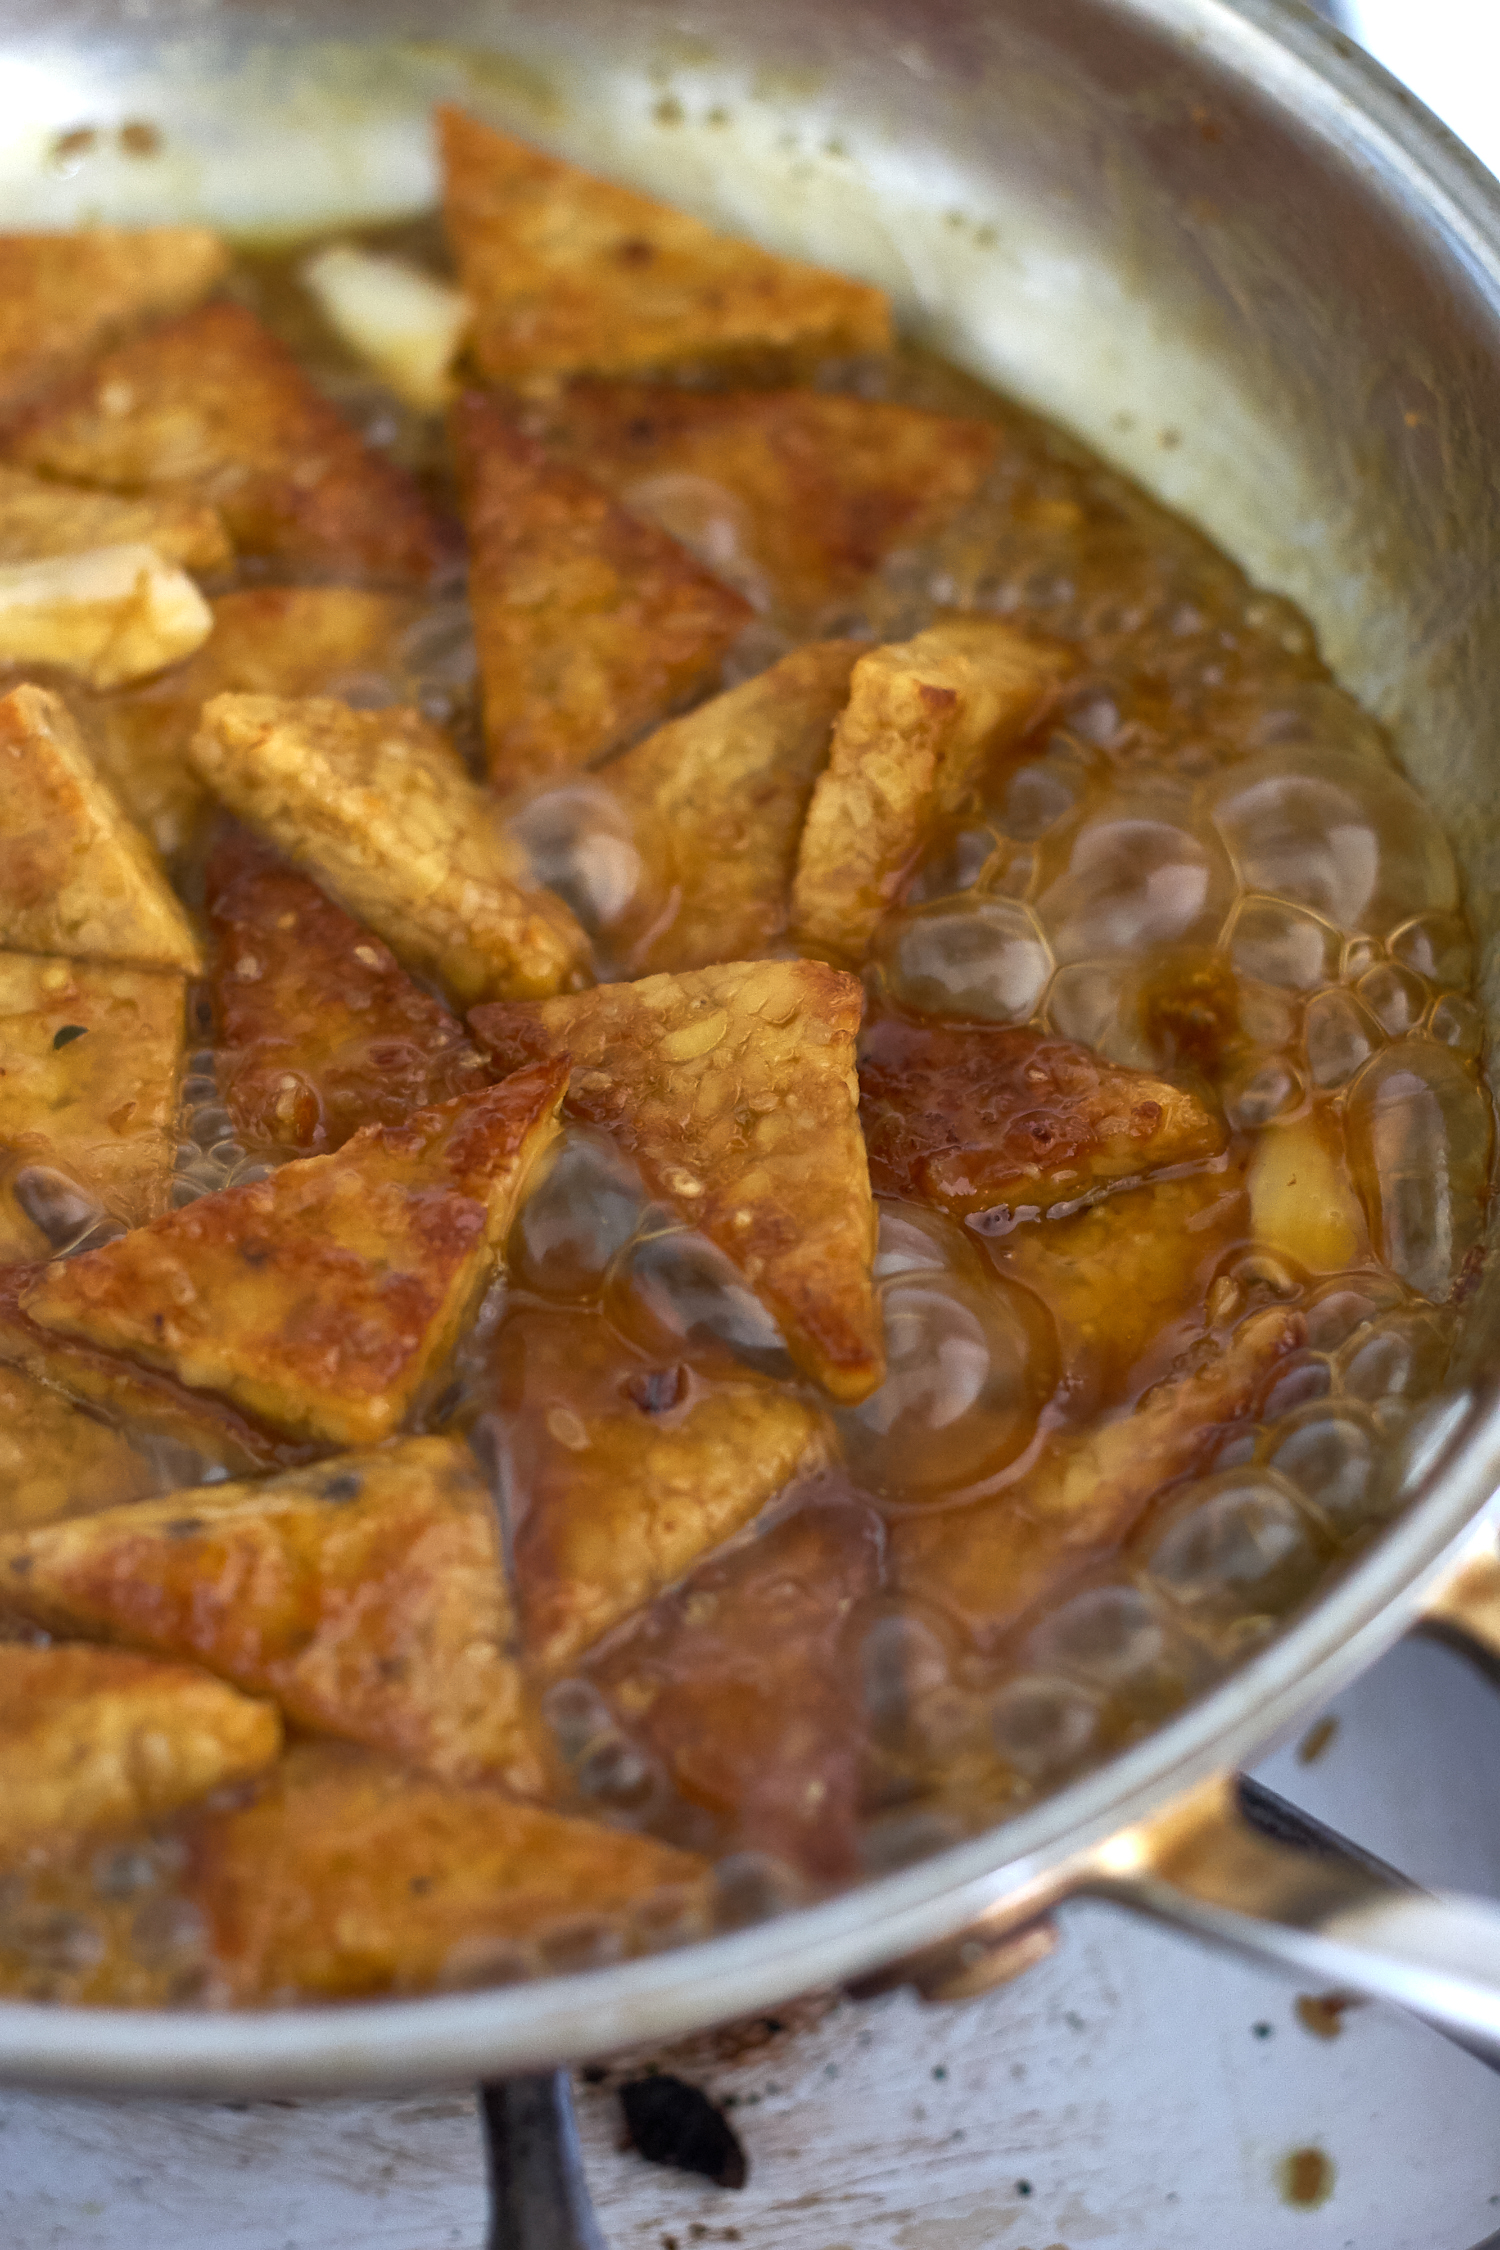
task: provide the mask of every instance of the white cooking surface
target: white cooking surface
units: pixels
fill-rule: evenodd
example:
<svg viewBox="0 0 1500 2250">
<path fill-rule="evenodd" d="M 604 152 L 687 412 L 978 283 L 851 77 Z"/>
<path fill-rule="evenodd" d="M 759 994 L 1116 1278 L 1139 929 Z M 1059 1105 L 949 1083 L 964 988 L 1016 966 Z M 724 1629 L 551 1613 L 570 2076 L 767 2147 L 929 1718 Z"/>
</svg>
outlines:
<svg viewBox="0 0 1500 2250">
<path fill-rule="evenodd" d="M 613 2093 L 579 2088 L 590 2177 L 610 2250 L 992 2250 L 1449 2250 L 1469 2250 L 1500 2230 L 1500 2077 L 1418 2025 L 1373 2007 L 1349 2012 L 1336 2039 L 1313 2037 L 1296 2018 L 1296 1986 L 1091 1905 L 1067 1912 L 1059 1953 L 1011 1987 L 960 2010 L 924 2009 L 904 1995 L 835 2012 L 728 2063 L 699 2057 L 686 2067 L 719 2098 L 730 2095 L 752 2169 L 744 2191 L 723 2191 L 621 2152 Z M 472 2099 L 437 2093 L 396 2100 L 248 2106 L 102 2102 L 0 2093 L 0 2241 L 7 2250 L 480 2250 L 484 2237 L 481 2145 Z M 1425 1882 L 1500 1894 L 1500 1697 L 1447 1650 L 1415 1643 L 1397 1651 L 1337 1704 L 1338 1732 L 1312 1766 L 1287 1749 L 1260 1769 L 1271 1785 Z M 1303 2148 L 1318 2148 L 1334 2165 L 1332 2196 L 1318 2209 L 1289 2208 L 1282 2198 L 1283 2160 Z"/>
</svg>

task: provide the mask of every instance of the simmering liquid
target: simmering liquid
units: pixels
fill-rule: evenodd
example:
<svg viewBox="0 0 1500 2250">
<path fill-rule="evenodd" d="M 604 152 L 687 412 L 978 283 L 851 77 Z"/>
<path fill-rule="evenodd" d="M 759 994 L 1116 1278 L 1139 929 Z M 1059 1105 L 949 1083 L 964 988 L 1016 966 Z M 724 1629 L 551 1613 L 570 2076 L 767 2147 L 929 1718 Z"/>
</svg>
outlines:
<svg viewBox="0 0 1500 2250">
<path fill-rule="evenodd" d="M 987 419 L 1001 438 L 985 489 L 924 546 L 899 551 L 856 598 L 789 622 L 765 590 L 734 499 L 708 477 L 649 478 L 627 495 L 757 606 L 724 671 L 727 687 L 816 638 L 898 642 L 955 611 L 1000 618 L 1066 645 L 1074 667 L 1046 719 L 932 839 L 864 959 L 867 1108 L 920 1064 L 950 1109 L 991 1033 L 1038 1031 L 1193 1093 L 1225 1127 L 1218 1149 L 1046 1208 L 924 1196 L 917 1163 L 870 1131 L 889 1373 L 871 1398 L 833 1410 L 798 1374 L 775 1319 L 718 1248 L 654 1199 L 628 1156 L 596 1126 L 570 1125 L 514 1224 L 504 1267 L 425 1426 L 465 1435 L 491 1480 L 514 1570 L 548 1573 L 545 1496 L 567 1478 L 597 1478 L 601 1512 L 637 1474 L 679 1479 L 692 1507 L 715 1448 L 757 1444 L 744 1401 L 788 1394 L 831 1423 L 832 1442 L 749 1526 L 552 1669 L 541 1694 L 567 1808 L 715 1861 L 713 1906 L 682 1915 L 671 1894 L 451 1974 L 454 1983 L 588 1965 L 741 1921 L 915 1859 L 1028 1803 L 1151 1728 L 1262 1642 L 1392 1511 L 1394 1442 L 1444 1376 L 1456 1312 L 1476 1261 L 1492 1146 L 1470 940 L 1451 849 L 1370 717 L 1332 681 L 1300 613 L 1060 432 L 922 353 L 826 370 L 823 386 Z M 202 1921 L 188 1901 L 189 1822 L 39 1860 L 0 1879 L 0 1983 L 25 1996 L 190 2002 L 215 1996 Z M 600 980 L 636 973 L 640 934 L 663 908 L 647 840 L 609 790 L 609 767 L 514 799 L 510 834 L 589 931 Z M 230 286 L 280 333 L 365 437 L 453 506 L 441 423 L 403 407 L 350 360 L 295 279 L 309 247 L 241 259 Z M 414 701 L 479 765 L 476 659 L 458 586 L 425 598 L 395 641 L 321 687 L 364 708 Z M 239 1135 L 221 1082 L 214 997 L 205 985 L 183 1088 L 174 1205 L 266 1175 L 304 1148 Z M 208 830 L 165 839 L 183 899 L 201 901 Z M 158 1491 L 199 1480 L 190 1453 L 142 1439 Z M 439 266 L 435 232 L 425 225 L 368 238 Z M 1044 1076 L 1027 1117 L 1059 1131 L 1060 1096 Z M 102 1239 L 55 1218 L 59 1257 Z"/>
</svg>

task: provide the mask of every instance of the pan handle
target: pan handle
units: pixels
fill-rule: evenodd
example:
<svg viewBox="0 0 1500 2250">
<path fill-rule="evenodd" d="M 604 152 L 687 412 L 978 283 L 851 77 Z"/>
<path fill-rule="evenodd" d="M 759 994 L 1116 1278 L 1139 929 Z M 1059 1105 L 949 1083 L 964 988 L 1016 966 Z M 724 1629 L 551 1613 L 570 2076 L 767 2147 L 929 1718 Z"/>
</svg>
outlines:
<svg viewBox="0 0 1500 2250">
<path fill-rule="evenodd" d="M 1500 1906 L 1484 1899 L 1419 1891 L 1374 1861 L 1344 1852 L 1308 1850 L 1305 1838 L 1280 1837 L 1256 1811 L 1254 1787 L 1220 1775 L 1100 1848 L 1084 1869 L 1078 1890 L 1105 1897 L 1263 1961 L 1274 1961 L 1326 1984 L 1394 2002 L 1430 2021 L 1492 2062 L 1500 2062 Z M 1500 1562 L 1491 1528 L 1485 1528 L 1444 1576 L 1425 1602 L 1420 1627 L 1462 1647 L 1500 1681 Z"/>
<path fill-rule="evenodd" d="M 1347 1856 L 1336 1860 L 1269 1837 L 1246 1818 L 1235 1776 L 1220 1776 L 1192 1791 L 1163 1814 L 1117 1836 L 1097 1854 L 1073 1894 L 1103 1897 L 1263 1962 L 1275 1962 L 1319 1984 L 1389 2001 L 1419 2015 L 1490 2060 L 1500 2062 L 1500 1904 L 1397 1887 Z"/>
</svg>

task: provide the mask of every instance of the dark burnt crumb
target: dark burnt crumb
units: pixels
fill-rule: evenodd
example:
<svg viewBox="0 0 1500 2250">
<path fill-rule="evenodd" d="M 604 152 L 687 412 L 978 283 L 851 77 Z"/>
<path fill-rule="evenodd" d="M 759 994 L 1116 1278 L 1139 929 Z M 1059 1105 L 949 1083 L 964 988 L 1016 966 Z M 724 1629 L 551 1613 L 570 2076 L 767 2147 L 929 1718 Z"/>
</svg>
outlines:
<svg viewBox="0 0 1500 2250">
<path fill-rule="evenodd" d="M 1016 2194 L 1022 2198 L 1029 2198 L 1033 2192 L 1032 2182 L 1025 2179 L 1018 2179 L 1015 2184 Z"/>
<path fill-rule="evenodd" d="M 68 1024 L 60 1027 L 54 1035 L 52 1042 L 54 1051 L 59 1050 L 69 1045 L 74 1041 L 86 1035 L 87 1026 Z"/>
<path fill-rule="evenodd" d="M 726 2188 L 743 2188 L 749 2172 L 743 2147 L 724 2114 L 700 2089 L 664 2072 L 628 2082 L 618 2089 L 630 2144 L 647 2161 L 699 2174 Z"/>
<path fill-rule="evenodd" d="M 1275 2025 L 1263 2021 L 1253 2024 L 1251 2028 L 1252 2034 L 1257 2040 L 1266 2041 L 1274 2035 Z"/>
<path fill-rule="evenodd" d="M 347 1502 L 358 1497 L 362 1489 L 362 1479 L 354 1472 L 344 1472 L 330 1478 L 322 1487 L 322 1497 L 336 1503 Z"/>
<path fill-rule="evenodd" d="M 580 2075 L 585 2084 L 596 2086 L 606 2082 L 609 2074 L 605 2067 L 598 2065 L 587 2065 L 581 2070 Z"/>
</svg>

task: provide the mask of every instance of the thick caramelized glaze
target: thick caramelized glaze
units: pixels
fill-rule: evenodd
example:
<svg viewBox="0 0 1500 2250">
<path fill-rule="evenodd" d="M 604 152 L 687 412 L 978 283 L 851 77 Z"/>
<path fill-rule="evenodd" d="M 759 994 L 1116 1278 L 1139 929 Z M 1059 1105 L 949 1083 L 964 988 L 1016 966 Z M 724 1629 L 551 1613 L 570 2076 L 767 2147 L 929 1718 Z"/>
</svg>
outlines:
<svg viewBox="0 0 1500 2250">
<path fill-rule="evenodd" d="M 497 1280 L 439 1382 L 426 1332 L 452 1343 L 486 1206 L 463 1186 L 467 1230 L 409 1352 L 408 1427 L 462 1442 L 489 1482 L 511 1587 L 485 1609 L 485 1657 L 525 1726 L 528 1807 L 466 1788 L 462 1759 L 432 1760 L 404 1795 L 367 1713 L 415 1699 L 396 1649 L 348 1700 L 329 1649 L 377 1647 L 402 1590 L 347 1627 L 345 1572 L 301 1570 L 283 1664 L 317 1680 L 285 1716 L 366 1749 L 295 1746 L 267 1782 L 118 1836 L 28 1840 L 0 1880 L 0 1988 L 30 1997 L 224 2003 L 480 1982 L 617 1959 L 905 1862 L 1024 1803 L 1151 1726 L 1266 1636 L 1391 1509 L 1391 1444 L 1440 1381 L 1488 1190 L 1491 1134 L 1469 942 L 1450 848 L 1369 718 L 1330 678 L 1301 615 L 1059 432 L 918 351 L 825 366 L 809 387 L 737 391 L 589 381 L 530 399 L 504 444 L 555 513 L 580 468 L 611 496 L 586 508 L 717 602 L 647 698 L 733 689 L 586 772 L 556 770 L 642 732 L 629 691 L 566 671 L 589 589 L 548 582 L 558 646 L 544 662 L 588 720 L 523 757 L 491 706 L 488 761 L 469 612 L 449 575 L 459 503 L 442 429 L 366 375 L 298 281 L 309 246 L 235 262 L 224 307 L 187 329 L 232 387 L 244 311 L 280 339 L 251 369 L 277 408 L 293 358 L 344 420 L 297 409 L 338 472 L 318 506 L 271 461 L 237 506 L 260 548 L 210 584 L 222 632 L 151 686 L 100 696 L 52 676 L 211 942 L 209 976 L 193 990 L 171 1209 L 241 1190 L 270 1230 L 281 1164 L 355 1143 L 338 1176 L 402 1138 L 406 1117 L 544 1055 L 574 1064 L 568 1123 L 526 1180 Z M 216 814 L 184 752 L 202 702 L 221 693 L 333 698 L 366 712 L 413 704 L 468 764 L 462 791 L 540 774 L 499 801 L 499 859 L 560 894 L 614 992 L 456 1010 L 483 986 L 407 972 L 365 922 L 418 912 L 361 875 L 336 899 Z M 232 1514 L 272 1541 L 253 1481 L 177 1527 L 147 1496 L 287 1466 L 250 1367 L 230 1412 L 183 1389 L 184 1352 L 131 1327 L 138 1380 L 85 1349 L 71 1407 L 57 1395 L 59 1335 L 28 1316 L 57 1298 L 86 1346 L 119 1341 L 85 1255 L 137 1218 L 7 1143 L 0 1219 L 33 1269 L 0 1324 L 17 1430 L 51 1428 L 84 1482 L 49 1501 L 22 1463 L 0 1564 L 47 1581 L 6 1632 L 116 1638 L 159 1596 L 118 1582 L 140 1545 L 186 1618 L 191 1559 Z M 799 841 L 875 815 L 816 798 L 838 714 L 910 692 L 946 742 L 972 683 L 896 647 L 958 616 L 1009 623 L 1045 650 L 993 725 L 883 822 L 853 895 L 841 842 L 798 862 Z M 862 1114 L 878 1231 L 870 1302 L 864 1187 L 787 1225 L 760 1180 L 849 1130 L 833 1048 L 817 1102 L 797 1112 L 775 1060 L 857 1021 L 863 979 Z M 22 464 L 57 475 L 96 442 L 108 381 L 150 377 L 150 347 L 126 343 L 23 443 Z M 496 483 L 484 631 L 526 637 L 532 530 Z M 297 1372 L 301 1438 L 374 1437 L 308 1359 Z M 340 1254 L 363 1258 L 373 1334 L 391 1314 L 385 1246 L 351 1207 Z M 825 1014 L 769 1011 L 781 1048 L 758 1044 L 741 999 L 804 980 Z M 384 466 L 373 518 L 347 499 L 347 423 Z M 143 1644 L 215 1664 L 221 1612 Z M 369 234 L 368 246 L 445 269 L 427 224 Z M 287 1476 L 318 1552 L 325 1465 Z M 442 1216 L 421 1181 L 409 1192 L 424 1258 Z M 210 1303 L 194 1348 L 233 1362 Z M 355 1900 L 365 1936 L 330 1938 L 338 1898 Z M 598 627 L 611 666 L 642 625 Z M 239 1240 L 217 1203 L 188 1227 Z M 830 1317 L 829 1273 L 862 1272 Z M 880 645 L 894 687 L 857 668 Z M 126 416 L 111 445 L 156 442 Z"/>
</svg>

